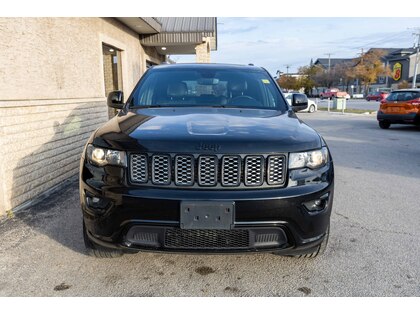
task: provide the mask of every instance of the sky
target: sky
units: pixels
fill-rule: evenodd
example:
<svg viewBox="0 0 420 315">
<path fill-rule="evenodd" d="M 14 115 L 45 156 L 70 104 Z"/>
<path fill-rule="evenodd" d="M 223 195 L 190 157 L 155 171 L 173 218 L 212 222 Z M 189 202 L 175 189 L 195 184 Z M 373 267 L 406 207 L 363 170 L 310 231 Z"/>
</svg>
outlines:
<svg viewBox="0 0 420 315">
<path fill-rule="evenodd" d="M 218 37 L 218 50 L 211 52 L 211 62 L 222 63 L 247 64 L 251 63 L 255 65 L 264 67 L 274 76 L 278 70 L 287 73 L 286 65 L 289 65 L 289 73 L 296 72 L 300 66 L 308 65 L 311 59 L 328 58 L 326 54 L 331 53 L 331 58 L 350 58 L 357 57 L 363 47 L 364 51 L 372 47 L 389 48 L 404 48 L 413 47 L 415 37 L 411 34 L 417 30 L 408 28 L 420 28 L 420 18 L 386 18 L 382 17 L 364 18 L 352 18 L 348 17 L 334 18 L 323 17 L 305 18 L 234 18 L 222 17 L 217 19 Z M 195 55 L 174 55 L 170 58 L 178 63 L 189 62 L 195 62 Z"/>
</svg>

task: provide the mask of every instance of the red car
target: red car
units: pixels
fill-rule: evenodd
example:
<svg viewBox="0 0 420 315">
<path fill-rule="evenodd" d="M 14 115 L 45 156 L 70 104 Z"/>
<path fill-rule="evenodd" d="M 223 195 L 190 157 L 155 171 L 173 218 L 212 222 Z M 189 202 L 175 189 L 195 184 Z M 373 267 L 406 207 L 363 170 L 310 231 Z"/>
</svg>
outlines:
<svg viewBox="0 0 420 315">
<path fill-rule="evenodd" d="M 319 95 L 321 100 L 326 99 L 330 99 L 330 100 L 337 97 L 343 97 L 347 99 L 350 99 L 350 95 L 346 92 L 340 91 L 339 89 L 335 88 L 330 88 L 332 89 L 328 89 L 323 92 L 319 93 L 321 94 Z"/>
<path fill-rule="evenodd" d="M 377 101 L 381 101 L 385 99 L 390 94 L 387 92 L 380 91 L 382 92 L 375 92 L 372 94 L 367 95 L 366 100 L 369 101 L 373 100 Z"/>
</svg>

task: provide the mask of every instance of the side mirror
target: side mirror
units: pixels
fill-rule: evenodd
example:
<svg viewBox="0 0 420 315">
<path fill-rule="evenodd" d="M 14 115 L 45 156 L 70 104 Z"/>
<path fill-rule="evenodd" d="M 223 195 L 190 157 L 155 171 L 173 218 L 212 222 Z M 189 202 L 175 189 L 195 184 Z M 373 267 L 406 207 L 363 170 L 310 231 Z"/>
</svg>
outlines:
<svg viewBox="0 0 420 315">
<path fill-rule="evenodd" d="M 123 98 L 124 100 L 123 92 L 121 91 L 113 91 L 109 93 L 107 99 L 107 105 L 112 108 L 121 109 L 125 106 L 124 105 Z"/>
<path fill-rule="evenodd" d="M 293 94 L 292 97 L 292 110 L 295 112 L 306 109 L 308 106 L 308 100 L 306 95 L 302 94 Z"/>
</svg>

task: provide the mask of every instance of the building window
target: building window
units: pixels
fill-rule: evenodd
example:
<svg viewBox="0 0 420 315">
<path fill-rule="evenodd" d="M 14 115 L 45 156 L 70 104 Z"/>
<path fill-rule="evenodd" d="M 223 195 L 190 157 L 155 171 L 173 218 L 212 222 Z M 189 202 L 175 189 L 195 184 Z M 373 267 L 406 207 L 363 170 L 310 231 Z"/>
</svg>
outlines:
<svg viewBox="0 0 420 315">
<path fill-rule="evenodd" d="M 103 62 L 104 78 L 105 96 L 106 98 L 111 91 L 119 90 L 123 90 L 122 81 L 121 58 L 121 51 L 114 47 L 104 44 L 102 46 Z M 110 119 L 116 114 L 116 109 L 109 108 L 108 110 Z"/>
</svg>

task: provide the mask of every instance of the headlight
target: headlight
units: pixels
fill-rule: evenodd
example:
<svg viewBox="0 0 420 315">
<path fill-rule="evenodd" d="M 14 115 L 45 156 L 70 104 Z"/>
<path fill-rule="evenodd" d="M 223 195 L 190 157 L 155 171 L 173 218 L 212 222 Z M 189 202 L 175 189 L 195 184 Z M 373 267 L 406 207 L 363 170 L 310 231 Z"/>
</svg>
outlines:
<svg viewBox="0 0 420 315">
<path fill-rule="evenodd" d="M 312 169 L 317 168 L 323 166 L 327 163 L 328 159 L 328 150 L 325 146 L 319 150 L 310 151 L 306 152 L 290 153 L 289 158 L 289 169 L 294 169 L 307 167 Z"/>
<path fill-rule="evenodd" d="M 122 151 L 113 150 L 101 148 L 96 147 L 90 144 L 87 147 L 86 154 L 88 161 L 99 166 L 112 165 L 118 166 L 122 166 L 127 167 L 127 162 L 126 153 Z"/>
</svg>

